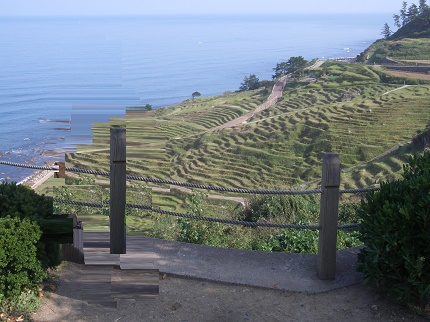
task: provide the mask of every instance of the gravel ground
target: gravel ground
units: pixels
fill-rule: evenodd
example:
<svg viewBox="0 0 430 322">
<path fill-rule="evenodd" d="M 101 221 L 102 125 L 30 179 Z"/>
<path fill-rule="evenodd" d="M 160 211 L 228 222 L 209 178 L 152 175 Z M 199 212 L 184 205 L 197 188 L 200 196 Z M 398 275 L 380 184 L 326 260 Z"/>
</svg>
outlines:
<svg viewBox="0 0 430 322">
<path fill-rule="evenodd" d="M 117 309 L 108 309 L 101 306 L 91 305 L 82 299 L 81 265 L 67 262 L 58 272 L 59 276 L 59 286 L 55 293 L 46 293 L 42 300 L 43 304 L 40 310 L 32 316 L 35 321 L 361 321 L 426 321 L 426 319 L 392 303 L 372 288 L 364 285 L 355 285 L 319 294 L 298 293 L 211 282 L 207 281 L 176 277 L 160 274 L 158 298 L 152 301 L 144 302 L 138 302 L 134 300 L 118 300 Z"/>
</svg>

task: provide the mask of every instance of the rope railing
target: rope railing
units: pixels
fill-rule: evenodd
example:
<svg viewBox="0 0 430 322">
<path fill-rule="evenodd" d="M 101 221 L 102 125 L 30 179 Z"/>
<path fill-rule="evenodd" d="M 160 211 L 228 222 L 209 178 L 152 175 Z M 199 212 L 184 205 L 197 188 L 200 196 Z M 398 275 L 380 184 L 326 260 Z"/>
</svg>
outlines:
<svg viewBox="0 0 430 322">
<path fill-rule="evenodd" d="M 159 179 L 155 178 L 147 177 L 143 177 L 131 175 L 126 175 L 126 179 L 130 180 L 147 182 L 148 183 L 162 184 L 166 184 L 184 187 L 215 191 L 226 192 L 240 193 L 247 194 L 265 194 L 288 195 L 300 195 L 321 193 L 323 191 L 320 189 L 308 190 L 261 190 L 238 188 L 222 187 L 183 182 L 172 180 Z M 66 171 L 98 175 L 109 177 L 110 176 L 110 172 L 94 170 L 90 170 L 77 168 L 70 168 L 66 167 Z"/>
<path fill-rule="evenodd" d="M 281 228 L 298 229 L 317 230 L 321 229 L 319 225 L 290 224 L 275 223 L 261 222 L 251 222 L 247 221 L 223 219 L 208 217 L 192 215 L 193 214 L 180 213 L 161 209 L 146 205 L 130 204 L 126 204 L 126 208 L 132 208 L 144 210 L 147 210 L 161 214 L 179 217 L 192 219 L 210 222 L 214 222 L 252 227 Z M 103 203 L 91 203 L 72 200 L 66 200 L 48 196 L 44 197 L 49 198 L 56 202 L 78 206 L 83 206 L 97 208 L 103 208 Z M 361 225 L 358 223 L 352 223 L 339 226 L 338 227 L 339 230 L 343 230 L 357 228 Z M 109 200 L 106 200 L 105 203 L 109 205 Z"/>
<path fill-rule="evenodd" d="M 110 233 L 110 253 L 119 254 L 126 252 L 125 225 L 125 216 L 124 207 L 141 209 L 162 214 L 198 220 L 254 227 L 263 227 L 319 230 L 318 242 L 317 267 L 318 277 L 322 280 L 334 279 L 336 270 L 336 243 L 338 230 L 357 229 L 361 223 L 354 223 L 343 225 L 338 225 L 338 213 L 340 194 L 353 193 L 357 194 L 380 190 L 374 187 L 370 188 L 348 189 L 340 190 L 340 159 L 338 153 L 325 153 L 322 162 L 321 189 L 307 190 L 254 190 L 242 188 L 229 188 L 154 178 L 147 178 L 126 174 L 126 128 L 111 127 L 110 132 L 110 152 L 110 172 L 65 167 L 63 163 L 56 167 L 45 167 L 1 161 L 0 164 L 36 169 L 57 171 L 63 178 L 66 171 L 104 176 L 110 178 L 110 194 L 116 197 L 109 202 L 110 214 L 110 227 L 114 228 Z M 176 186 L 218 191 L 248 194 L 285 195 L 292 195 L 321 194 L 320 213 L 319 225 L 303 225 L 260 222 L 251 222 L 198 216 L 164 210 L 147 205 L 126 204 L 126 180 L 134 180 L 157 184 L 167 184 Z M 83 203 L 72 200 L 64 200 L 54 197 L 53 200 L 74 205 L 81 205 L 92 207 L 103 208 L 105 203 Z"/>
<path fill-rule="evenodd" d="M 249 194 L 296 195 L 300 195 L 317 194 L 322 192 L 322 189 L 302 190 L 260 190 L 240 188 L 222 187 L 199 184 L 178 181 L 136 176 L 132 175 L 126 175 L 126 178 L 130 180 L 140 181 L 149 183 L 160 184 L 166 184 L 184 187 L 215 191 L 226 192 Z M 74 167 L 66 167 L 65 170 L 71 172 L 98 175 L 108 177 L 110 176 L 110 172 L 106 171 L 83 169 Z M 0 164 L 18 167 L 55 171 L 59 169 L 55 167 L 39 166 L 4 161 L 0 161 Z M 370 191 L 377 191 L 381 188 L 375 187 L 366 188 L 346 189 L 338 191 L 342 194 L 349 193 L 362 193 Z"/>
<path fill-rule="evenodd" d="M 371 191 L 378 191 L 381 189 L 378 187 L 371 187 L 367 188 L 363 188 L 347 189 L 339 190 L 339 193 L 343 194 L 348 193 L 355 194 L 359 193 L 363 193 Z"/>
<path fill-rule="evenodd" d="M 253 222 L 237 220 L 222 219 L 209 217 L 197 216 L 196 215 L 180 213 L 169 211 L 164 210 L 150 206 L 131 204 L 126 204 L 126 207 L 152 211 L 157 213 L 179 217 L 192 219 L 211 222 L 215 222 L 222 223 L 252 227 L 280 228 L 302 229 L 315 230 L 319 230 L 321 226 L 317 225 L 311 225 L 289 224 L 276 223 L 260 222 Z"/>
<path fill-rule="evenodd" d="M 66 200 L 49 196 L 45 196 L 45 198 L 51 199 L 55 202 L 56 202 L 73 205 L 76 206 L 83 206 L 95 208 L 103 208 L 103 204 L 101 203 L 93 203 L 85 202 L 70 200 Z"/>
<path fill-rule="evenodd" d="M 0 161 L 0 164 L 17 167 L 34 169 L 41 170 L 48 170 L 57 171 L 58 169 L 58 167 L 39 166 L 35 165 L 24 164 L 11 162 L 5 161 Z"/>
<path fill-rule="evenodd" d="M 287 195 L 301 195 L 321 193 L 322 191 L 321 189 L 307 190 L 256 190 L 240 188 L 231 188 L 212 186 L 192 183 L 182 182 L 172 180 L 168 180 L 152 178 L 146 178 L 135 176 L 127 175 L 127 179 L 139 181 L 149 182 L 159 184 L 168 184 L 185 187 L 224 192 L 242 193 L 247 194 L 264 194 Z"/>
</svg>

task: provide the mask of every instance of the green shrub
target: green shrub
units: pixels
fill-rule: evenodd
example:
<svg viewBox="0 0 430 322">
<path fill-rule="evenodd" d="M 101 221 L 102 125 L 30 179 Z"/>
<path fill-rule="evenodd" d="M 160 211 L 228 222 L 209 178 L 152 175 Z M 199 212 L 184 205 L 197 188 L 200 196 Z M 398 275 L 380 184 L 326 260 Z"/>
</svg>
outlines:
<svg viewBox="0 0 430 322">
<path fill-rule="evenodd" d="M 4 183 L 0 185 L 0 219 L 8 216 L 22 219 L 26 218 L 38 224 L 40 229 L 43 224 L 45 219 L 51 217 L 53 213 L 53 201 L 37 194 L 28 187 L 14 183 Z M 39 240 L 37 242 L 37 257 L 45 268 L 57 266 L 61 263 L 60 252 L 60 248 L 58 244 L 54 244 L 50 242 L 44 241 L 44 236 Z"/>
<path fill-rule="evenodd" d="M 360 237 L 365 246 L 358 256 L 359 263 L 358 270 L 364 273 L 365 282 L 375 284 L 393 298 L 403 304 L 417 305 L 423 307 L 430 303 L 430 152 L 423 155 L 409 158 L 408 165 L 404 166 L 403 179 L 390 182 L 382 182 L 380 192 L 369 192 L 362 203 L 359 213 L 362 223 L 360 230 Z"/>
<path fill-rule="evenodd" d="M 238 216 L 240 220 L 256 222 L 260 220 L 291 223 L 296 222 L 302 219 L 311 220 L 317 220 L 319 213 L 319 200 L 315 195 L 299 196 L 277 195 L 254 195 L 249 200 L 243 212 Z"/>
<path fill-rule="evenodd" d="M 318 245 L 318 231 L 305 230 L 301 229 L 286 229 L 284 232 L 270 239 L 267 243 L 271 247 L 267 250 L 281 252 L 304 253 L 308 253 L 313 254 L 317 253 Z"/>
<path fill-rule="evenodd" d="M 0 294 L 6 298 L 18 298 L 26 288 L 34 286 L 43 281 L 47 276 L 46 270 L 42 266 L 41 262 L 37 258 L 37 244 L 41 236 L 41 232 L 37 224 L 27 219 L 12 218 L 8 216 L 4 218 L 0 218 Z"/>
<path fill-rule="evenodd" d="M 318 238 L 319 234 L 317 230 L 294 229 L 285 229 L 282 233 L 271 237 L 268 240 L 255 245 L 254 250 L 260 250 L 282 252 L 300 253 L 317 254 L 318 250 Z M 337 233 L 337 242 L 336 247 L 338 250 L 358 246 L 362 244 L 361 243 L 358 237 L 358 232 L 354 231 L 343 231 L 339 230 Z"/>
<path fill-rule="evenodd" d="M 42 218 L 46 218 L 52 216 L 53 212 L 53 201 L 35 193 L 34 191 L 27 187 L 22 185 L 16 185 L 16 183 L 4 183 L 0 185 L 0 217 L 5 217 L 9 215 L 13 217 L 27 218 L 31 220 L 38 221 Z"/>
</svg>

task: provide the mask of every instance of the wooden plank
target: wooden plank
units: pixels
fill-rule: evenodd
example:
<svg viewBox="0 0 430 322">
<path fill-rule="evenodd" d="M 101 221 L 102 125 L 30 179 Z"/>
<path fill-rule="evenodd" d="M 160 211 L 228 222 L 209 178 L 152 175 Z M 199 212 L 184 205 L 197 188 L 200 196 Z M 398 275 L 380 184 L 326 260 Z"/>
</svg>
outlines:
<svg viewBox="0 0 430 322">
<path fill-rule="evenodd" d="M 63 244 L 62 247 L 62 259 L 68 261 L 69 261 L 80 264 L 84 264 L 84 260 L 83 239 L 83 230 L 78 228 L 74 228 L 73 231 L 73 244 Z"/>
<path fill-rule="evenodd" d="M 340 174 L 340 159 L 338 154 L 334 153 L 326 153 L 323 158 L 322 173 L 322 179 L 321 188 L 322 190 L 320 206 L 320 224 L 321 228 L 319 234 L 318 257 L 318 277 L 323 280 L 330 280 L 335 279 L 336 265 L 336 248 L 337 234 L 338 216 L 339 196 Z"/>
<path fill-rule="evenodd" d="M 111 297 L 115 299 L 133 299 L 139 301 L 152 301 L 158 299 L 159 293 L 159 270 L 151 270 L 135 269 L 127 270 L 115 268 L 112 270 L 111 289 Z"/>
</svg>

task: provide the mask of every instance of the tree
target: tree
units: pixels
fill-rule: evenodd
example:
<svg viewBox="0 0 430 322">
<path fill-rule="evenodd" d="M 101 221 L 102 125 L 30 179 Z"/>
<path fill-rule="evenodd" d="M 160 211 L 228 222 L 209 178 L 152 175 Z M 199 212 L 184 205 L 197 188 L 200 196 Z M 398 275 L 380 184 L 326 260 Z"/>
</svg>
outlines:
<svg viewBox="0 0 430 322">
<path fill-rule="evenodd" d="M 402 9 L 400 11 L 400 17 L 402 21 L 402 26 L 403 26 L 408 22 L 407 9 L 407 2 L 405 1 L 403 1 L 402 5 Z"/>
<path fill-rule="evenodd" d="M 382 30 L 381 34 L 383 35 L 385 39 L 388 39 L 391 35 L 392 33 L 390 28 L 388 24 L 386 23 L 385 23 Z"/>
<path fill-rule="evenodd" d="M 393 15 L 394 21 L 395 26 L 398 28 L 402 27 L 401 26 L 400 19 L 400 15 L 395 15 L 397 14 Z"/>
<path fill-rule="evenodd" d="M 192 95 L 192 97 L 193 101 L 196 97 L 200 97 L 201 95 L 201 93 L 196 91 L 197 92 L 193 92 Z"/>
<path fill-rule="evenodd" d="M 243 82 L 242 82 L 240 87 L 239 90 L 242 91 L 252 90 L 256 89 L 260 87 L 260 82 L 258 77 L 254 74 L 250 74 L 248 78 L 248 76 L 245 77 Z"/>
<path fill-rule="evenodd" d="M 282 63 L 278 63 L 275 68 L 272 69 L 276 72 L 275 73 L 272 77 L 274 79 L 278 78 L 283 75 L 288 74 L 288 66 L 287 62 L 280 62 Z"/>
<path fill-rule="evenodd" d="M 290 57 L 290 59 L 286 62 L 282 62 L 277 64 L 277 66 L 273 69 L 276 73 L 272 76 L 274 80 L 275 79 L 283 75 L 290 74 L 301 75 L 308 62 L 301 56 L 298 56 L 294 57 Z"/>
<path fill-rule="evenodd" d="M 408 14 L 408 20 L 411 21 L 417 16 L 419 15 L 419 8 L 414 4 L 412 4 L 408 9 L 407 16 Z"/>
<path fill-rule="evenodd" d="M 148 111 L 151 110 L 152 110 L 152 105 L 150 104 L 146 104 L 144 107 L 144 109 Z"/>
<path fill-rule="evenodd" d="M 428 10 L 429 8 L 430 7 L 426 4 L 426 0 L 420 0 L 419 3 L 419 12 L 420 14 Z"/>
</svg>

